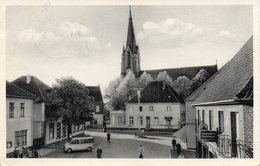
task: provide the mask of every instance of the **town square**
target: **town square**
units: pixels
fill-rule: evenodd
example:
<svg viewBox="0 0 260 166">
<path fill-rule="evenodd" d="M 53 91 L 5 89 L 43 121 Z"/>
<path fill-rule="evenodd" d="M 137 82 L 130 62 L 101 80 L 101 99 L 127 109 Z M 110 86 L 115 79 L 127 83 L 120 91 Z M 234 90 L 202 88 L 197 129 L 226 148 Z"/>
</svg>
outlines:
<svg viewBox="0 0 260 166">
<path fill-rule="evenodd" d="M 141 159 L 179 159 L 212 158 L 227 159 L 254 158 L 254 74 L 253 64 L 254 60 L 253 7 L 248 5 L 133 5 L 65 6 L 7 6 L 6 11 L 6 114 L 6 158 L 39 158 L 43 159 L 64 158 L 87 158 L 104 159 L 108 158 Z"/>
</svg>

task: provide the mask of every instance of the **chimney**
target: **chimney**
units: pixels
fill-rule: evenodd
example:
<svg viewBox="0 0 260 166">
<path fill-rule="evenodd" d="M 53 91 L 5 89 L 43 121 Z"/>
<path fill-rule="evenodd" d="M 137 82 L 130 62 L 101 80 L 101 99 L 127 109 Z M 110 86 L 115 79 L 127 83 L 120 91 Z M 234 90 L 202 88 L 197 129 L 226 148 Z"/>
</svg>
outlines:
<svg viewBox="0 0 260 166">
<path fill-rule="evenodd" d="M 26 83 L 29 84 L 30 84 L 31 80 L 31 76 L 28 74 L 26 77 Z"/>
</svg>

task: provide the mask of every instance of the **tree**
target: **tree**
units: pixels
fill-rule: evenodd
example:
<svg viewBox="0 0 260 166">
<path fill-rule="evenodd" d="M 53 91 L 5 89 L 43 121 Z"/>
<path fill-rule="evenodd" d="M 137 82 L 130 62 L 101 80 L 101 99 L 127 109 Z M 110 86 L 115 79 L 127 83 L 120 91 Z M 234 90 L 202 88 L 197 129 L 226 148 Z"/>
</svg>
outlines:
<svg viewBox="0 0 260 166">
<path fill-rule="evenodd" d="M 157 77 L 157 81 L 165 81 L 170 85 L 172 86 L 173 84 L 173 80 L 172 79 L 168 74 L 166 70 L 162 71 L 164 72 L 159 72 L 158 76 Z"/>
<path fill-rule="evenodd" d="M 181 95 L 184 99 L 190 95 L 190 84 L 191 82 L 188 77 L 184 76 L 179 76 L 174 82 L 173 88 Z"/>
<path fill-rule="evenodd" d="M 153 79 L 151 75 L 152 74 L 147 73 L 144 71 L 142 75 L 140 77 L 138 81 L 138 85 L 140 88 L 144 88 L 146 84 L 147 85 L 149 82 L 153 81 Z"/>
<path fill-rule="evenodd" d="M 208 79 L 210 75 L 208 74 L 206 70 L 202 69 L 201 69 L 191 81 L 191 86 L 190 88 L 193 93 L 198 87 L 199 87 Z"/>
<path fill-rule="evenodd" d="M 68 135 L 68 138 L 71 133 L 71 125 L 73 124 L 77 125 L 82 123 L 86 121 L 92 120 L 93 116 L 93 100 L 89 95 L 89 91 L 87 87 L 82 83 L 76 80 L 71 77 L 67 77 L 69 78 L 65 78 L 57 79 L 55 84 L 53 86 L 52 91 L 48 94 L 47 99 L 46 105 L 47 111 L 47 115 L 51 116 L 57 118 L 55 119 L 61 118 L 65 121 L 68 126 L 68 132 L 67 137 Z"/>
</svg>

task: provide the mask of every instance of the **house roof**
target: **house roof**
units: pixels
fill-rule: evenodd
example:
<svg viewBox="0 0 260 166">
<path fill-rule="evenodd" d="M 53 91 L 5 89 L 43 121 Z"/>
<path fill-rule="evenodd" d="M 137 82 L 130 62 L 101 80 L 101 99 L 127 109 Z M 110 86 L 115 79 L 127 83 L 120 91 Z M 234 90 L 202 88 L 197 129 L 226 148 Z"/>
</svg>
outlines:
<svg viewBox="0 0 260 166">
<path fill-rule="evenodd" d="M 87 86 L 87 89 L 88 87 L 90 94 L 89 92 L 89 96 L 93 97 L 95 102 L 103 102 L 102 94 L 99 86 Z"/>
<path fill-rule="evenodd" d="M 151 74 L 153 78 L 156 78 L 160 72 L 166 71 L 168 74 L 172 79 L 172 80 L 176 80 L 178 77 L 182 76 L 186 76 L 190 79 L 194 78 L 198 72 L 202 69 L 204 69 L 208 73 L 210 77 L 216 73 L 217 71 L 217 65 L 214 65 L 210 66 L 200 66 L 192 67 L 174 68 L 159 69 L 151 70 L 144 70 L 140 71 L 139 75 L 142 75 L 144 71 L 147 73 Z"/>
<path fill-rule="evenodd" d="M 197 97 L 194 103 L 201 103 L 214 102 L 228 100 L 234 100 L 235 96 L 240 94 L 246 96 L 252 96 L 253 88 L 251 88 L 252 93 L 246 84 L 250 83 L 250 78 L 252 83 L 253 69 L 253 37 L 251 37 L 238 52 L 235 56 L 220 69 L 214 76 L 214 77 L 204 84 L 201 89 L 194 93 L 199 93 L 199 95 L 194 95 Z"/>
<path fill-rule="evenodd" d="M 168 103 L 175 102 L 182 103 L 183 101 L 182 97 L 165 81 L 153 81 L 149 83 L 148 83 L 141 92 L 140 104 L 141 103 Z M 135 96 L 127 102 L 130 103 L 136 103 L 138 102 L 138 98 L 137 95 Z M 165 87 L 164 89 L 164 85 L 165 83 Z"/>
<path fill-rule="evenodd" d="M 6 97 L 19 98 L 32 99 L 36 99 L 37 97 L 31 93 L 19 87 L 14 84 L 7 81 L 6 82 Z"/>
<path fill-rule="evenodd" d="M 30 92 L 31 93 L 37 96 L 42 101 L 46 102 L 47 93 L 51 90 L 51 87 L 50 87 L 36 77 L 34 76 L 30 76 L 31 78 L 30 82 L 28 85 L 26 81 L 27 80 L 27 76 L 21 76 L 12 82 L 12 83 L 25 90 Z"/>
</svg>

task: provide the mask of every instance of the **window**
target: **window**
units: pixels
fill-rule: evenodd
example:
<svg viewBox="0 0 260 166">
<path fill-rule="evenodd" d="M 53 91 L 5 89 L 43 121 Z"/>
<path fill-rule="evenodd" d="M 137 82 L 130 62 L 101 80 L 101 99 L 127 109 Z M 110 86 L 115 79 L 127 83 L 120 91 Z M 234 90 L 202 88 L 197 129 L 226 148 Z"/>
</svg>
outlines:
<svg viewBox="0 0 260 166">
<path fill-rule="evenodd" d="M 71 144 L 79 144 L 79 140 L 73 140 L 72 139 Z"/>
<path fill-rule="evenodd" d="M 20 117 L 24 117 L 24 115 L 25 103 L 20 103 L 20 108 L 21 112 Z"/>
<path fill-rule="evenodd" d="M 209 110 L 209 130 L 212 130 L 213 122 L 213 115 L 212 110 Z"/>
<path fill-rule="evenodd" d="M 76 126 L 77 132 L 79 132 L 79 125 Z"/>
<path fill-rule="evenodd" d="M 96 105 L 96 113 L 99 113 L 100 112 L 100 108 L 99 105 Z"/>
<path fill-rule="evenodd" d="M 23 130 L 19 131 L 15 131 L 15 147 L 23 146 L 27 145 L 27 130 Z"/>
<path fill-rule="evenodd" d="M 158 122 L 158 117 L 154 117 L 154 124 L 156 124 L 157 126 Z"/>
<path fill-rule="evenodd" d="M 202 110 L 202 121 L 204 124 L 205 118 L 205 110 Z"/>
<path fill-rule="evenodd" d="M 198 126 L 200 123 L 200 110 L 198 110 L 197 112 L 198 122 Z"/>
<path fill-rule="evenodd" d="M 171 106 L 166 106 L 166 111 L 171 111 Z"/>
<path fill-rule="evenodd" d="M 143 117 L 140 117 L 140 125 L 143 125 Z"/>
<path fill-rule="evenodd" d="M 83 139 L 82 138 L 81 143 L 93 143 L 94 141 L 94 139 Z"/>
<path fill-rule="evenodd" d="M 61 123 L 59 121 L 57 124 L 57 139 L 60 139 L 61 137 Z"/>
<path fill-rule="evenodd" d="M 151 111 L 154 111 L 154 106 L 149 106 L 149 110 Z"/>
<path fill-rule="evenodd" d="M 15 103 L 11 102 L 10 104 L 9 102 L 9 118 L 14 118 L 14 107 Z"/>
<path fill-rule="evenodd" d="M 49 137 L 50 141 L 52 139 L 54 139 L 54 123 L 50 123 L 49 126 Z"/>
<path fill-rule="evenodd" d="M 65 138 L 66 136 L 66 123 L 64 122 L 62 122 L 62 138 Z"/>
<path fill-rule="evenodd" d="M 129 124 L 132 125 L 134 124 L 134 121 L 133 116 L 130 116 L 129 119 Z"/>
<path fill-rule="evenodd" d="M 223 111 L 219 111 L 218 114 L 219 128 L 219 132 L 222 133 L 224 132 L 224 112 Z"/>
<path fill-rule="evenodd" d="M 118 124 L 122 124 L 122 116 L 118 116 Z"/>
<path fill-rule="evenodd" d="M 140 112 L 142 112 L 142 106 L 140 106 L 139 109 Z"/>
</svg>

